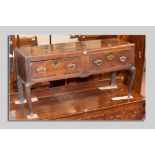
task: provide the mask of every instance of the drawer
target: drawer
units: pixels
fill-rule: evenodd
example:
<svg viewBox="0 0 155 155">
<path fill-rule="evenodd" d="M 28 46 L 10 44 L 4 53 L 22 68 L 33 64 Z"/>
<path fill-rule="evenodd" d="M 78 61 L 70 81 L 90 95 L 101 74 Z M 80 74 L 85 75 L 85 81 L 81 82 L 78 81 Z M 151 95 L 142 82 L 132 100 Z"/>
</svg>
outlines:
<svg viewBox="0 0 155 155">
<path fill-rule="evenodd" d="M 85 120 L 106 120 L 106 116 L 107 115 L 103 114 L 101 115 L 90 117 L 85 118 Z"/>
<path fill-rule="evenodd" d="M 102 71 L 104 70 L 105 62 L 105 57 L 103 53 L 99 53 L 101 54 L 94 54 L 89 56 L 89 70 L 90 72 L 95 71 L 95 72 Z"/>
<path fill-rule="evenodd" d="M 139 108 L 124 109 L 121 109 L 123 110 L 113 112 L 106 114 L 106 120 L 141 120 L 143 116 L 143 110 L 140 106 Z"/>
<path fill-rule="evenodd" d="M 143 108 L 141 107 L 137 108 L 135 108 L 129 109 L 125 111 L 123 111 L 123 117 L 124 119 L 133 120 L 138 120 L 142 119 L 143 115 Z"/>
<path fill-rule="evenodd" d="M 122 107 L 118 107 L 117 110 L 115 109 L 104 110 L 96 112 L 92 112 L 88 114 L 86 114 L 86 118 L 84 119 L 89 120 L 141 120 L 143 116 L 143 112 L 144 110 L 142 106 L 137 107 L 136 105 L 134 108 Z"/>
<path fill-rule="evenodd" d="M 82 113 L 81 114 L 69 115 L 63 117 L 59 117 L 52 120 L 84 120 L 85 119 L 85 115 L 86 114 Z"/>
<path fill-rule="evenodd" d="M 119 66 L 130 65 L 131 63 L 131 51 L 127 50 L 122 50 L 124 51 L 117 51 L 109 52 L 105 52 L 105 65 L 109 65 L 111 67 Z"/>
<path fill-rule="evenodd" d="M 106 116 L 106 120 L 120 120 L 122 118 L 122 114 L 121 111 L 113 111 L 115 112 L 107 113 Z"/>
<path fill-rule="evenodd" d="M 32 67 L 31 68 L 32 77 L 35 78 L 40 78 L 52 76 L 61 76 L 66 74 L 70 74 L 79 73 L 81 70 L 81 62 L 80 57 L 70 57 L 72 58 L 57 59 L 53 59 L 44 61 L 34 62 L 31 63 Z"/>
<path fill-rule="evenodd" d="M 67 74 L 80 73 L 82 68 L 81 67 L 81 61 L 80 57 L 75 57 L 71 58 L 66 58 L 64 62 L 64 74 Z"/>
<path fill-rule="evenodd" d="M 131 51 L 127 50 L 123 50 L 125 51 L 117 51 L 107 52 L 96 54 L 90 55 L 89 60 L 89 71 L 92 72 L 103 72 L 107 70 L 117 68 L 119 67 L 121 70 L 120 66 L 121 67 L 127 66 L 131 64 Z"/>
</svg>

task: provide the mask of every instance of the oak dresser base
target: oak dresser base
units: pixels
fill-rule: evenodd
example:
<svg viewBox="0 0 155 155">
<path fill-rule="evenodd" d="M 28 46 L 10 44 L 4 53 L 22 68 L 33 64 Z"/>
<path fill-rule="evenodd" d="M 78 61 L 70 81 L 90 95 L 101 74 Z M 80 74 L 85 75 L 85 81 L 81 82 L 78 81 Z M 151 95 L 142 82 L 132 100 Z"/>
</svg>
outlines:
<svg viewBox="0 0 155 155">
<path fill-rule="evenodd" d="M 107 39 L 103 40 L 99 40 L 89 41 L 70 43 L 59 44 L 53 45 L 37 46 L 25 48 L 16 49 L 17 65 L 17 79 L 19 94 L 19 100 L 21 104 L 25 101 L 23 93 L 23 84 L 25 89 L 25 94 L 29 109 L 29 113 L 30 117 L 33 117 L 32 103 L 31 98 L 31 88 L 33 84 L 40 82 L 44 82 L 65 79 L 80 77 L 87 77 L 91 75 L 108 73 L 109 71 L 111 74 L 111 82 L 110 87 L 115 88 L 116 84 L 115 80 L 116 76 L 116 71 L 125 70 L 130 70 L 131 74 L 131 81 L 128 87 L 128 99 L 130 99 L 132 89 L 134 82 L 136 71 L 134 64 L 135 45 L 116 39 Z"/>
</svg>

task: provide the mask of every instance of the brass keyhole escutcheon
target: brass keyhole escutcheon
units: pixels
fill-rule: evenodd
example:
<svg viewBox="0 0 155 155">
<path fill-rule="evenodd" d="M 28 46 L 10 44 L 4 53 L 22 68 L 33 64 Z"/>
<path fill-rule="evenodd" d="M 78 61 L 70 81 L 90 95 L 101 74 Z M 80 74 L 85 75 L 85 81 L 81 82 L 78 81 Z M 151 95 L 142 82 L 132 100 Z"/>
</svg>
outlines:
<svg viewBox="0 0 155 155">
<path fill-rule="evenodd" d="M 52 65 L 54 68 L 58 68 L 61 64 L 60 60 L 58 59 L 52 59 L 54 60 L 50 60 L 52 61 Z"/>
<path fill-rule="evenodd" d="M 110 62 L 111 61 L 113 60 L 115 56 L 114 55 L 110 53 L 111 54 L 108 54 L 107 58 Z"/>
</svg>

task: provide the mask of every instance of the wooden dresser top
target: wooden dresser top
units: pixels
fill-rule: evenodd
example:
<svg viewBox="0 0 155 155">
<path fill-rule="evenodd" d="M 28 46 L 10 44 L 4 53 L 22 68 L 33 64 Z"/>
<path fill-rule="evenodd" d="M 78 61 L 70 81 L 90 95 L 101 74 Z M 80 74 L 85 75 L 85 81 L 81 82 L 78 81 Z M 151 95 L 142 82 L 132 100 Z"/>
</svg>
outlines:
<svg viewBox="0 0 155 155">
<path fill-rule="evenodd" d="M 101 49 L 105 50 L 111 48 L 118 48 L 124 46 L 129 46 L 133 45 L 133 44 L 123 41 L 122 41 L 118 39 L 102 39 L 104 40 L 100 40 L 82 41 L 78 42 L 64 43 L 44 45 L 39 46 L 27 47 L 16 49 L 19 52 L 26 57 L 46 55 L 46 56 L 61 53 L 59 54 L 64 53 L 86 51 L 96 50 Z"/>
</svg>

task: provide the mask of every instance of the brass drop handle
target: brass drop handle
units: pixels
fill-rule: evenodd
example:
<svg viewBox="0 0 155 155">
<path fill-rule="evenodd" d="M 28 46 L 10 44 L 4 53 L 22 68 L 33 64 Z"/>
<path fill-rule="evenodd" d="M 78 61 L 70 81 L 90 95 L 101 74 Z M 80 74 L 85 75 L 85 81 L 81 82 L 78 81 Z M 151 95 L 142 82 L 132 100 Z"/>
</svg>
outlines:
<svg viewBox="0 0 155 155">
<path fill-rule="evenodd" d="M 67 65 L 67 68 L 70 69 L 75 69 L 76 68 L 76 64 L 71 63 Z"/>
<path fill-rule="evenodd" d="M 58 59 L 53 59 L 52 61 L 52 65 L 54 68 L 58 68 L 61 64 L 60 60 Z"/>
<path fill-rule="evenodd" d="M 95 64 L 99 66 L 102 65 L 103 61 L 104 60 L 98 59 L 94 61 L 94 65 Z"/>
<path fill-rule="evenodd" d="M 45 67 L 38 67 L 37 70 L 38 73 L 43 73 L 47 72 L 47 68 Z"/>
<path fill-rule="evenodd" d="M 127 57 L 126 56 L 122 56 L 119 58 L 121 62 L 125 62 L 127 59 Z"/>
<path fill-rule="evenodd" d="M 113 60 L 114 56 L 113 54 L 109 54 L 107 57 L 108 60 L 111 61 Z"/>
</svg>

